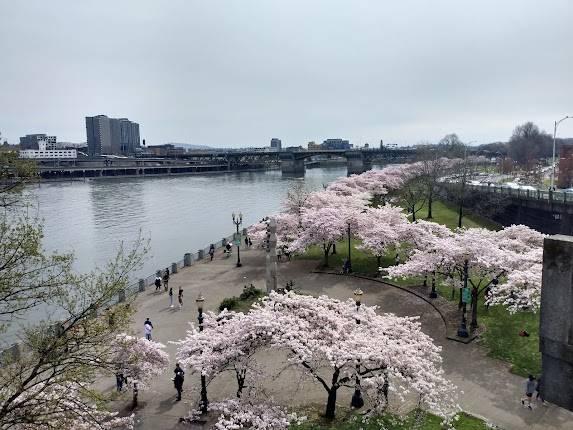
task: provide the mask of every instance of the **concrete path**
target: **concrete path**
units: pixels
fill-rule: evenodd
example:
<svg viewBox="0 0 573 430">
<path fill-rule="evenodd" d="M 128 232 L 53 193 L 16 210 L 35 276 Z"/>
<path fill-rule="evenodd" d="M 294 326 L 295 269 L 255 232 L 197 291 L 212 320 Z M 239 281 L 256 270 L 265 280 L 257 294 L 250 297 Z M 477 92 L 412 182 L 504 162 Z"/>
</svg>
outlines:
<svg viewBox="0 0 573 430">
<path fill-rule="evenodd" d="M 283 285 L 290 280 L 295 280 L 295 288 L 314 294 L 323 294 L 342 299 L 352 296 L 352 291 L 359 286 L 364 292 L 364 304 L 379 305 L 382 311 L 403 315 L 419 315 L 424 331 L 443 347 L 444 367 L 447 376 L 459 389 L 458 401 L 464 410 L 508 430 L 518 429 L 549 430 L 558 429 L 573 430 L 573 413 L 554 406 L 537 406 L 531 411 L 520 404 L 523 379 L 508 372 L 509 366 L 503 362 L 487 357 L 485 349 L 474 343 L 466 345 L 446 340 L 444 322 L 429 304 L 409 293 L 384 284 L 348 277 L 311 273 L 316 265 L 316 261 L 293 261 L 279 263 L 279 284 Z M 134 318 L 133 332 L 143 336 L 143 323 L 146 317 L 150 317 L 155 327 L 153 334 L 155 340 L 165 343 L 172 358 L 174 368 L 176 346 L 167 342 L 183 338 L 189 321 L 196 321 L 197 315 L 195 300 L 200 291 L 205 298 L 205 309 L 216 309 L 223 298 L 240 294 L 244 285 L 252 283 L 264 290 L 264 252 L 257 250 L 241 250 L 242 268 L 235 268 L 236 255 L 224 258 L 219 250 L 214 261 L 201 262 L 172 276 L 170 284 L 176 292 L 181 285 L 184 290 L 184 305 L 180 311 L 177 305 L 170 309 L 167 293 L 155 293 L 153 286 L 137 298 L 137 312 Z M 159 429 L 190 428 L 190 425 L 178 424 L 179 417 L 185 416 L 197 403 L 199 391 L 199 376 L 187 372 L 182 402 L 175 402 L 175 392 L 171 378 L 174 370 L 170 370 L 157 380 L 149 390 L 139 392 L 140 406 L 137 412 L 138 429 Z M 325 392 L 317 383 L 302 382 L 295 372 L 289 370 L 272 384 L 272 394 L 276 401 L 288 405 L 325 404 Z M 225 375 L 211 382 L 208 389 L 210 401 L 219 400 L 234 393 L 236 385 L 232 375 Z M 130 399 L 129 395 L 125 395 L 113 404 L 117 409 L 126 410 Z M 341 393 L 338 405 L 348 406 L 351 393 Z M 114 380 L 102 381 L 108 390 L 113 390 Z M 268 357 L 262 360 L 271 366 L 275 357 Z"/>
</svg>

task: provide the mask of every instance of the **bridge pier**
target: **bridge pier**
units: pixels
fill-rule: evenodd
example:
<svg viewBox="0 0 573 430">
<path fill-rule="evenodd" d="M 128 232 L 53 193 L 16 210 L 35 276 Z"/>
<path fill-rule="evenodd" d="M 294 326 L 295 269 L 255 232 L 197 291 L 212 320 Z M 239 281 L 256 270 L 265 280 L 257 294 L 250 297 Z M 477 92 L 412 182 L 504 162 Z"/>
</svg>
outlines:
<svg viewBox="0 0 573 430">
<path fill-rule="evenodd" d="M 365 158 L 361 151 L 348 151 L 344 153 L 347 160 L 347 172 L 348 176 L 355 174 L 360 174 L 372 169 L 372 164 L 371 160 Z"/>
<path fill-rule="evenodd" d="M 279 157 L 281 166 L 281 171 L 283 175 L 294 176 L 305 176 L 305 167 L 304 158 L 297 159 L 294 153 L 290 152 L 281 152 Z"/>
</svg>

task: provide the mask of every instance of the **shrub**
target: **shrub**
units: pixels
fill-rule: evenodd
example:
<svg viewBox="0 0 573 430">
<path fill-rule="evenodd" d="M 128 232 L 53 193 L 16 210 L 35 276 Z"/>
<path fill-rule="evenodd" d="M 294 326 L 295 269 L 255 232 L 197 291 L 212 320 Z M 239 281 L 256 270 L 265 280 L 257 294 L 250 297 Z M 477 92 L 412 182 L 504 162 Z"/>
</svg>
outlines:
<svg viewBox="0 0 573 430">
<path fill-rule="evenodd" d="M 225 309 L 229 310 L 233 310 L 239 307 L 240 302 L 238 298 L 234 296 L 232 297 L 224 298 L 220 304 L 219 306 L 219 310 L 222 311 Z"/>
</svg>

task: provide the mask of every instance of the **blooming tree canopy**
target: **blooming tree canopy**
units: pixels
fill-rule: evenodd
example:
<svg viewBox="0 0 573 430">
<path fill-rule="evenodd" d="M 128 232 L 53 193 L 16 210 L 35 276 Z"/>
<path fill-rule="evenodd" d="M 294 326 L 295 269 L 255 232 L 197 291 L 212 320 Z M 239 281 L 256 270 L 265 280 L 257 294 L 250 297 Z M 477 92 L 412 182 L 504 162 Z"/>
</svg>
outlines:
<svg viewBox="0 0 573 430">
<path fill-rule="evenodd" d="M 139 388 L 145 388 L 151 379 L 162 374 L 167 368 L 169 364 L 169 355 L 164 351 L 165 345 L 154 341 L 121 333 L 117 335 L 113 347 L 113 352 L 112 359 L 116 366 L 118 371 L 122 371 L 123 375 L 132 379 L 137 382 Z"/>
<path fill-rule="evenodd" d="M 441 367 L 440 349 L 420 329 L 420 323 L 414 318 L 398 317 L 391 314 L 378 315 L 375 307 L 359 306 L 352 300 L 340 301 L 324 296 L 316 298 L 291 292 L 283 295 L 272 292 L 269 297 L 257 304 L 246 315 L 224 312 L 220 315 L 208 314 L 203 332 L 191 329 L 185 339 L 179 342 L 178 358 L 208 376 L 236 365 L 240 368 L 246 368 L 245 361 L 251 359 L 254 353 L 266 348 L 284 352 L 288 363 L 296 365 L 302 372 L 319 383 L 328 393 L 326 417 L 334 417 L 337 393 L 340 388 L 358 383 L 363 387 L 373 409 L 380 410 L 387 406 L 389 393 L 412 393 L 421 399 L 423 405 L 444 418 L 456 409 L 451 396 L 452 387 L 444 377 Z M 329 369 L 332 377 L 322 378 L 325 367 Z"/>
</svg>

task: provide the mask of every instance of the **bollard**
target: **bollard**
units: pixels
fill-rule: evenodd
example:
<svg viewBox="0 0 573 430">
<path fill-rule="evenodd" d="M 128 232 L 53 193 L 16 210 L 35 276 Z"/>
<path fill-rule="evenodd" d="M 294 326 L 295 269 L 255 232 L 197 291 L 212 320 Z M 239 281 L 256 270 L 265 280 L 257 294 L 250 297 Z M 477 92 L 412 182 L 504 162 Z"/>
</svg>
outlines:
<svg viewBox="0 0 573 430">
<path fill-rule="evenodd" d="M 204 249 L 200 249 L 199 251 L 198 249 L 198 260 L 202 260 L 203 259 L 205 255 L 205 251 Z"/>
<path fill-rule="evenodd" d="M 188 267 L 192 265 L 192 258 L 191 253 L 185 253 L 184 256 L 184 267 Z"/>
<path fill-rule="evenodd" d="M 145 284 L 145 280 L 143 279 L 139 279 L 138 286 L 138 291 L 140 292 L 144 292 L 146 287 Z"/>
<path fill-rule="evenodd" d="M 171 268 L 171 272 L 172 274 L 176 274 L 178 272 L 178 268 L 177 263 L 172 263 Z"/>
<path fill-rule="evenodd" d="M 125 291 L 124 289 L 120 289 L 118 293 L 118 302 L 120 303 L 125 301 L 126 300 L 126 296 Z"/>
</svg>

